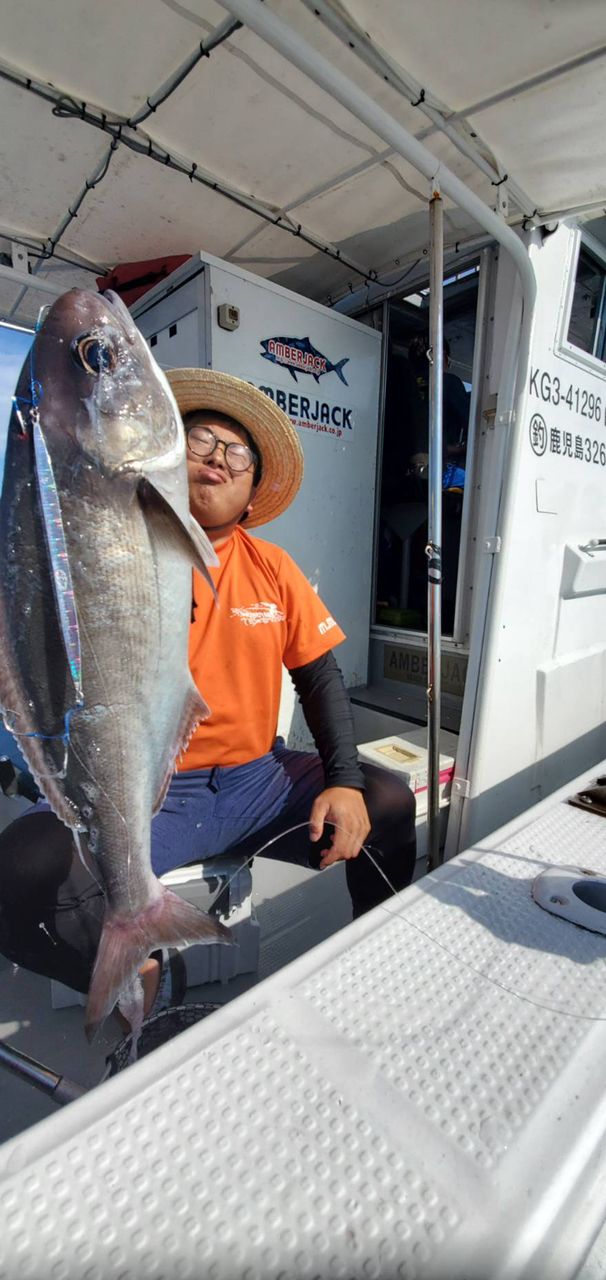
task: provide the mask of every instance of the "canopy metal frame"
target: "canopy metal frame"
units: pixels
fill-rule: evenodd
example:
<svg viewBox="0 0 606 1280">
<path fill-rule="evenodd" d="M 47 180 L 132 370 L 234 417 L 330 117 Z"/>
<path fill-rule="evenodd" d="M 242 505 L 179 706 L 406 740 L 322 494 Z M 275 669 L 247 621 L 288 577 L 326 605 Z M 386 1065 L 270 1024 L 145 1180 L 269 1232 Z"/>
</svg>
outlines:
<svg viewBox="0 0 606 1280">
<path fill-rule="evenodd" d="M 310 45 L 284 21 L 259 0 L 218 0 L 223 7 L 327 92 L 420 172 L 426 179 L 457 204 L 508 251 L 514 260 L 521 280 L 526 311 L 532 314 L 536 297 L 536 281 L 534 271 L 523 243 L 502 217 L 491 209 L 460 179 L 384 109 Z"/>
<path fill-rule="evenodd" d="M 484 157 L 489 149 L 484 143 L 484 154 L 473 140 L 471 127 L 466 120 L 467 111 L 454 113 L 438 100 L 435 94 L 374 44 L 340 5 L 337 11 L 334 0 L 301 0 L 305 7 L 322 21 L 359 59 L 393 87 L 425 116 L 432 124 L 418 135 L 421 141 L 438 131 L 445 135 L 459 152 L 471 161 L 492 183 L 495 189 L 505 186 L 508 193 L 515 201 L 523 215 L 530 216 L 536 211 L 532 200 L 513 178 L 501 171 L 496 161 L 492 162 Z"/>
</svg>

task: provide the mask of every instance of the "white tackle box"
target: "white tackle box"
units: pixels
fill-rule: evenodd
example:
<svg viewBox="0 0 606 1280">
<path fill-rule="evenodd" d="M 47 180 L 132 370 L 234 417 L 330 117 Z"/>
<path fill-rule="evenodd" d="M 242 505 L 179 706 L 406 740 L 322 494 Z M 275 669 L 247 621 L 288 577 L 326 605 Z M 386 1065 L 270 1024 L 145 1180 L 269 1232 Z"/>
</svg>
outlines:
<svg viewBox="0 0 606 1280">
<path fill-rule="evenodd" d="M 391 735 L 377 740 L 357 745 L 361 760 L 398 774 L 408 784 L 415 795 L 417 810 L 417 817 L 427 812 L 427 795 L 428 753 L 426 747 L 408 737 L 397 735 Z M 440 754 L 439 790 L 440 804 L 447 804 L 449 800 L 455 762 L 453 757 L 447 754 Z M 426 738 L 426 730 L 422 729 L 418 733 Z"/>
</svg>

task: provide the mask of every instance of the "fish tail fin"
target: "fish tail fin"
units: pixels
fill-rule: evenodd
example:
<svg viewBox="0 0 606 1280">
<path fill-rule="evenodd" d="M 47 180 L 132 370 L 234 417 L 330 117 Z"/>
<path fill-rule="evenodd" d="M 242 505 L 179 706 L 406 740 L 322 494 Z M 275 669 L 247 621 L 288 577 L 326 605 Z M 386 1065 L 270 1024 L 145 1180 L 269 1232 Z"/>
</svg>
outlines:
<svg viewBox="0 0 606 1280">
<path fill-rule="evenodd" d="M 121 992 L 131 987 L 140 967 L 153 951 L 163 946 L 189 945 L 195 943 L 222 943 L 233 944 L 234 940 L 225 926 L 166 888 L 160 885 L 160 893 L 148 907 L 136 916 L 129 917 L 119 916 L 107 910 L 88 992 L 85 1028 L 88 1041 L 93 1039 L 99 1027 L 118 1002 Z"/>
<path fill-rule="evenodd" d="M 350 357 L 345 357 L 334 365 L 333 368 L 342 382 L 347 386 L 349 385 L 342 371 L 345 364 L 349 362 Z"/>
</svg>

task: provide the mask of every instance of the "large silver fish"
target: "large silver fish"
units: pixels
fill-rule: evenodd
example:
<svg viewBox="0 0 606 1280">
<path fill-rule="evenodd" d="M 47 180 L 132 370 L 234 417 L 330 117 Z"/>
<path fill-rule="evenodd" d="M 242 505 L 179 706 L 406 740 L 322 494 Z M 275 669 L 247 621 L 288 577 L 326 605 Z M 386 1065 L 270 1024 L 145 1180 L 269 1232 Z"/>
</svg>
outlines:
<svg viewBox="0 0 606 1280">
<path fill-rule="evenodd" d="M 231 941 L 229 931 L 159 884 L 150 867 L 150 819 L 162 803 L 178 754 L 207 710 L 191 679 L 187 659 L 193 564 L 208 575 L 206 564 L 216 562 L 209 540 L 189 514 L 184 432 L 170 388 L 119 297 L 72 290 L 55 302 L 38 333 L 19 380 L 9 430 L 0 512 L 0 707 L 40 787 L 58 817 L 85 837 L 98 867 L 106 898 L 105 920 L 88 995 L 86 1027 L 90 1035 L 117 1002 L 132 1024 L 143 1016 L 139 966 L 156 947 L 198 941 Z"/>
</svg>

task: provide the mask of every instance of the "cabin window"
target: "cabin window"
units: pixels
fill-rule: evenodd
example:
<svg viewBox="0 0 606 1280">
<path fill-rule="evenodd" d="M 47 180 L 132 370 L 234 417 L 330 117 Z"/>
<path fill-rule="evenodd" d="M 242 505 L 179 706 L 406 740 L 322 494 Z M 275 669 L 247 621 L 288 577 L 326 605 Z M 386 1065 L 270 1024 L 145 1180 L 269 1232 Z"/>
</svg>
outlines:
<svg viewBox="0 0 606 1280">
<path fill-rule="evenodd" d="M 568 342 L 603 361 L 606 357 L 606 268 L 583 244 L 579 254 L 568 334 Z"/>
</svg>

